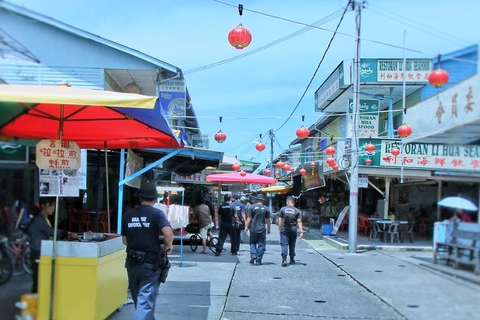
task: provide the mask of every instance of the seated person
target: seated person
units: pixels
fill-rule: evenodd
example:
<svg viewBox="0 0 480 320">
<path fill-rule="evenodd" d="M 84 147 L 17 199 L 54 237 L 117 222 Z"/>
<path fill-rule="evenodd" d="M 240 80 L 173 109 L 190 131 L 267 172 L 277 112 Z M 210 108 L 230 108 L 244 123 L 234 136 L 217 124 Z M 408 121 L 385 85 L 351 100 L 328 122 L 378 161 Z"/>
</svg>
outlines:
<svg viewBox="0 0 480 320">
<path fill-rule="evenodd" d="M 395 209 L 391 208 L 389 210 L 388 218 L 387 216 L 388 220 L 395 221 L 396 219 L 395 213 Z"/>
</svg>

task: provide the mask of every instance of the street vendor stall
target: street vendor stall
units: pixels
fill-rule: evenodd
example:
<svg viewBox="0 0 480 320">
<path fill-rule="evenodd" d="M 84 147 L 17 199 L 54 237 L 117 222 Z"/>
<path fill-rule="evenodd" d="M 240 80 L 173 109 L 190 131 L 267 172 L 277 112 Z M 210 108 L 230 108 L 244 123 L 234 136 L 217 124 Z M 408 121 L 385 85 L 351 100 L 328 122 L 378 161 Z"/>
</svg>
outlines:
<svg viewBox="0 0 480 320">
<path fill-rule="evenodd" d="M 59 319 L 81 320 L 86 319 L 105 319 L 126 301 L 128 288 L 126 271 L 124 267 L 126 251 L 120 236 L 116 235 L 114 237 L 100 241 L 84 239 L 80 241 L 61 241 L 56 243 L 56 253 L 55 276 L 59 280 L 55 282 L 54 308 L 53 319 Z M 48 319 L 50 310 L 50 296 L 51 268 L 53 241 L 42 241 L 39 277 L 38 308 L 37 319 Z M 89 234 L 84 234 L 97 236 L 99 240 L 104 238 L 104 234 Z"/>
</svg>

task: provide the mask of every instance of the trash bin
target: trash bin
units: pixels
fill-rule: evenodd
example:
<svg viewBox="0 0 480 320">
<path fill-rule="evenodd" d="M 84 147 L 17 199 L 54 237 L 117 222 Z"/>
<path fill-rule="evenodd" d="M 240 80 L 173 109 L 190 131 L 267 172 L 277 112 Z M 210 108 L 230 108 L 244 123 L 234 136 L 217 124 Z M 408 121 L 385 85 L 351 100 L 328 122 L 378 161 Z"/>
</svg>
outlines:
<svg viewBox="0 0 480 320">
<path fill-rule="evenodd" d="M 322 224 L 322 231 L 323 229 L 322 235 L 331 235 L 333 228 L 333 224 Z"/>
</svg>

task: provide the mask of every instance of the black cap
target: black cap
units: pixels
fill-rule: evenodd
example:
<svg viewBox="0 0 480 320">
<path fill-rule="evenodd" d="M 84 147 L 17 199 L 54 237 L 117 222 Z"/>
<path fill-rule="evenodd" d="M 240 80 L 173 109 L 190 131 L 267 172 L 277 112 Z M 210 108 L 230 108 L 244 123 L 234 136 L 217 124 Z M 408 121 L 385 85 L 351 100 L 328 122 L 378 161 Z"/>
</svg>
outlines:
<svg viewBox="0 0 480 320">
<path fill-rule="evenodd" d="M 256 195 L 256 201 L 261 201 L 265 202 L 266 200 L 266 199 L 263 194 L 260 194 Z"/>
<path fill-rule="evenodd" d="M 156 188 L 157 186 L 156 182 L 143 182 L 141 186 L 138 193 L 139 195 L 140 196 L 147 199 L 155 199 L 159 197 L 159 195 Z"/>
</svg>

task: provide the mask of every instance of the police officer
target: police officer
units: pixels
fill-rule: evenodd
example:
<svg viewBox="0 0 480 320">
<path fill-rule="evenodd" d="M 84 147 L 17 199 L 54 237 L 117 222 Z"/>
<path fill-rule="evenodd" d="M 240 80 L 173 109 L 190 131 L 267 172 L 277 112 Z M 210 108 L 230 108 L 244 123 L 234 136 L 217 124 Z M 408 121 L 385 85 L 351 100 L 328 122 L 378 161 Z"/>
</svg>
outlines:
<svg viewBox="0 0 480 320">
<path fill-rule="evenodd" d="M 245 232 L 247 233 L 250 227 L 250 255 L 251 257 L 250 264 L 262 265 L 262 259 L 266 249 L 266 233 L 270 234 L 270 210 L 263 204 L 266 199 L 262 194 L 256 195 L 256 203 L 250 206 L 247 212 L 247 218 L 245 228 Z"/>
<path fill-rule="evenodd" d="M 228 234 L 230 236 L 231 244 L 231 251 L 232 255 L 237 255 L 237 245 L 236 228 L 235 226 L 239 219 L 235 211 L 232 207 L 230 203 L 231 197 L 228 193 L 224 197 L 224 201 L 219 209 L 219 213 L 221 220 L 219 235 L 219 239 L 217 245 L 215 255 L 219 256 L 223 250 L 223 246 Z"/>
<path fill-rule="evenodd" d="M 173 231 L 166 217 L 164 212 L 153 207 L 158 195 L 155 182 L 144 182 L 139 190 L 140 206 L 129 210 L 125 213 L 122 224 L 122 236 L 123 242 L 127 247 L 127 255 L 126 266 L 128 275 L 130 292 L 136 308 L 134 319 L 154 319 L 155 305 L 159 289 L 161 268 L 159 266 L 160 250 L 162 250 L 167 254 L 171 253 L 173 248 Z M 161 249 L 160 232 L 163 234 L 165 246 Z"/>
<path fill-rule="evenodd" d="M 282 207 L 279 212 L 278 217 L 278 221 L 277 223 L 279 228 L 280 234 L 281 253 L 282 259 L 282 266 L 287 266 L 286 258 L 288 253 L 290 257 L 290 264 L 295 264 L 295 247 L 297 235 L 297 225 L 300 230 L 300 239 L 304 238 L 303 237 L 303 232 L 302 213 L 299 209 L 294 206 L 295 202 L 293 197 L 288 196 L 286 200 L 286 206 Z"/>
</svg>

